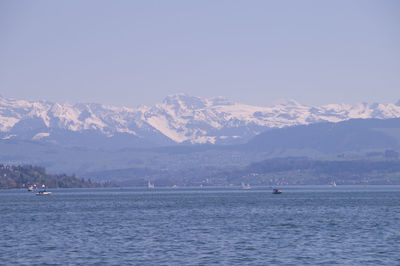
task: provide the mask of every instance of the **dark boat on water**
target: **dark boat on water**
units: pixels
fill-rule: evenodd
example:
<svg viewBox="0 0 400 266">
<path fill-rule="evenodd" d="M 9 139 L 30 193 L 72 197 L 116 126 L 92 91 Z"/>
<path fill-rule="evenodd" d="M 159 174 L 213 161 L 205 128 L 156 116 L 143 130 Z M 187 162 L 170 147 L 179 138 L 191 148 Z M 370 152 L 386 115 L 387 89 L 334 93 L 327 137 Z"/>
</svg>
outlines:
<svg viewBox="0 0 400 266">
<path fill-rule="evenodd" d="M 273 189 L 273 192 L 271 193 L 276 194 L 280 194 L 283 192 L 281 190 L 277 189 Z"/>
</svg>

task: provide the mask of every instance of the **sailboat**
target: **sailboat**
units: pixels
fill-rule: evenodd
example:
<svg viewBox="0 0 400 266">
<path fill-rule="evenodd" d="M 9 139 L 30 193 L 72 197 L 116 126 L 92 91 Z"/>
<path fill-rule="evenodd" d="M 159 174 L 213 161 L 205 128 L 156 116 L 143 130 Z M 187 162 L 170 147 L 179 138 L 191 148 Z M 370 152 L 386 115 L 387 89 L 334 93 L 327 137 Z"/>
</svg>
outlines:
<svg viewBox="0 0 400 266">
<path fill-rule="evenodd" d="M 337 186 L 334 180 L 332 183 L 333 188 L 334 187 L 336 187 Z"/>
<path fill-rule="evenodd" d="M 53 193 L 51 192 L 46 191 L 46 188 L 44 184 L 42 186 L 42 190 L 39 191 L 35 194 L 38 196 L 46 195 L 50 195 Z"/>
<path fill-rule="evenodd" d="M 148 188 L 150 189 L 154 189 L 155 188 L 154 184 L 152 184 L 149 180 L 148 182 Z"/>
</svg>

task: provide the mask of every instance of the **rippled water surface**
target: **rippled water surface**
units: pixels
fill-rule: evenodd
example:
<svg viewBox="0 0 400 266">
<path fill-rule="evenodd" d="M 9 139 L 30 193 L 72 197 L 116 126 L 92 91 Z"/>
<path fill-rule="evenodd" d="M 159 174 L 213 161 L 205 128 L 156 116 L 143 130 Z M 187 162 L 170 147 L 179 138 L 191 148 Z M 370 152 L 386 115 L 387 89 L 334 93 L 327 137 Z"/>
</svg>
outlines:
<svg viewBox="0 0 400 266">
<path fill-rule="evenodd" d="M 86 264 L 115 265 L 129 264 L 144 265 L 156 264 L 169 265 L 183 265 L 226 264 L 241 265 L 299 264 L 400 265 L 400 186 L 341 187 L 284 187 L 282 195 L 273 195 L 268 187 L 248 190 L 212 188 L 202 189 L 157 189 L 150 191 L 142 189 L 66 189 L 52 190 L 52 196 L 38 196 L 24 190 L 0 190 L 0 264 L 13 265 L 35 264 L 46 265 Z"/>
</svg>

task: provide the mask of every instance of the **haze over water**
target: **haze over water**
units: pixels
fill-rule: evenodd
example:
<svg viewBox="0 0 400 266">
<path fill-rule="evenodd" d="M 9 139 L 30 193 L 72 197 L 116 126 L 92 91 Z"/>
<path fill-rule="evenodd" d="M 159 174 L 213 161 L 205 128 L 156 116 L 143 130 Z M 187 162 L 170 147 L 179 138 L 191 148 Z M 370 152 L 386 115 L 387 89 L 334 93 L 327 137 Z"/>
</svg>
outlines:
<svg viewBox="0 0 400 266">
<path fill-rule="evenodd" d="M 125 264 L 147 265 L 151 264 L 176 265 L 232 264 L 237 265 L 305 264 L 344 265 L 398 265 L 400 261 L 398 253 L 400 240 L 400 186 L 343 186 L 333 187 L 314 186 L 310 187 L 284 187 L 282 195 L 273 195 L 268 187 L 248 190 L 232 188 L 176 189 L 64 189 L 52 190 L 53 195 L 46 197 L 38 197 L 24 190 L 0 190 L 0 226 L 1 230 L 0 261 L 6 265 L 49 264 L 55 265 L 80 264 L 120 265 Z"/>
</svg>

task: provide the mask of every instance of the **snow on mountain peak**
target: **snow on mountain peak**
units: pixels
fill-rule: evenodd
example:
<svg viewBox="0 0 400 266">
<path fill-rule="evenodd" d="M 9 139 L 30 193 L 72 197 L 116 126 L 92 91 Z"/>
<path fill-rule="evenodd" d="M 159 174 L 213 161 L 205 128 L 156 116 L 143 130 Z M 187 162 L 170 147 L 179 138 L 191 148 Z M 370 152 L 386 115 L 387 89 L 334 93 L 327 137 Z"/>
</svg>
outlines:
<svg viewBox="0 0 400 266">
<path fill-rule="evenodd" d="M 205 143 L 230 143 L 230 141 L 243 141 L 269 128 L 308 124 L 326 121 L 331 122 L 337 122 L 353 118 L 391 118 L 400 117 L 400 101 L 395 104 L 366 103 L 353 105 L 345 104 L 331 104 L 320 106 L 311 106 L 303 105 L 294 100 L 285 100 L 271 107 L 263 107 L 234 103 L 222 97 L 208 98 L 195 97 L 184 94 L 174 94 L 166 97 L 163 102 L 151 107 L 144 106 L 137 108 L 119 107 L 97 104 L 66 104 L 52 103 L 44 101 L 34 102 L 10 99 L 0 97 L 0 138 L 6 138 L 12 135 L 16 137 L 20 136 L 21 130 L 34 131 L 28 135 L 35 140 L 49 139 L 52 135 L 42 133 L 57 130 L 80 132 L 93 131 L 110 137 L 116 134 L 127 134 L 146 139 L 150 136 L 164 136 L 176 142 Z M 40 125 L 32 126 L 40 121 Z"/>
<path fill-rule="evenodd" d="M 44 132 L 40 133 L 38 133 L 31 139 L 33 140 L 37 140 L 41 139 L 45 137 L 47 137 L 51 134 L 50 133 Z"/>
<path fill-rule="evenodd" d="M 176 94 L 174 95 L 170 95 L 165 98 L 163 102 L 164 104 L 181 108 L 190 109 L 199 109 L 204 108 L 208 105 L 206 105 L 206 100 L 199 97 L 189 96 L 185 94 Z"/>
</svg>

